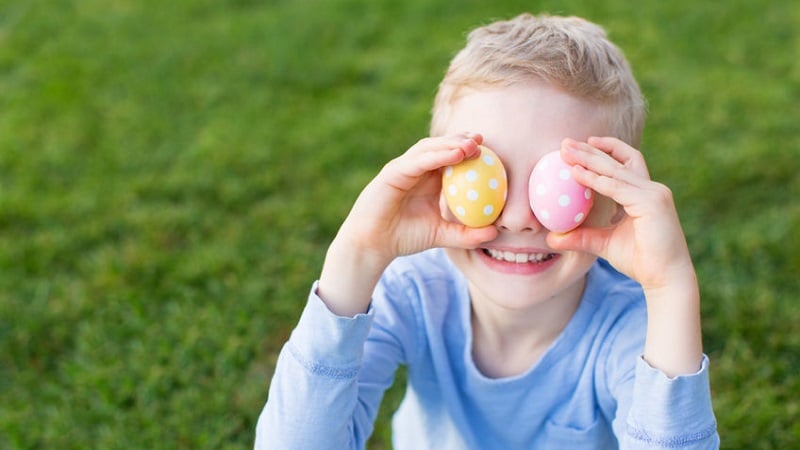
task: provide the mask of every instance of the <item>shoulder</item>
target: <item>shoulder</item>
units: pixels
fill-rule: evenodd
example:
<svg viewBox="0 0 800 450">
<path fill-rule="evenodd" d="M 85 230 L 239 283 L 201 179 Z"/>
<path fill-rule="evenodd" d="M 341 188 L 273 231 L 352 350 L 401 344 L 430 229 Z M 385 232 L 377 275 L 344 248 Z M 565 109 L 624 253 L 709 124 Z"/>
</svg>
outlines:
<svg viewBox="0 0 800 450">
<path fill-rule="evenodd" d="M 385 271 L 377 287 L 373 301 L 376 307 L 390 307 L 397 310 L 404 310 L 415 315 L 419 318 L 423 316 L 428 320 L 439 321 L 445 316 L 456 312 L 461 304 L 468 301 L 467 283 L 463 275 L 453 266 L 443 249 L 432 249 L 420 253 L 396 259 Z"/>
<path fill-rule="evenodd" d="M 636 362 L 643 351 L 647 326 L 647 314 L 645 298 L 641 286 L 633 280 L 615 270 L 610 264 L 603 260 L 599 260 L 589 273 L 584 301 L 591 304 L 593 325 L 598 332 L 594 337 L 598 354 L 597 377 L 596 382 L 603 387 L 601 392 L 607 393 L 608 397 L 600 396 L 610 401 L 620 395 L 621 386 L 632 386 Z"/>
<path fill-rule="evenodd" d="M 452 285 L 462 279 L 460 275 L 442 249 L 432 249 L 420 253 L 395 259 L 385 271 L 381 279 L 381 284 L 385 285 L 400 286 Z"/>
<path fill-rule="evenodd" d="M 589 272 L 583 301 L 592 304 L 597 308 L 613 315 L 644 314 L 646 310 L 645 298 L 641 287 L 637 282 L 614 269 L 608 262 L 602 259 L 598 260 Z"/>
<path fill-rule="evenodd" d="M 608 361 L 620 358 L 629 362 L 626 366 L 632 371 L 635 359 L 643 350 L 647 324 L 647 314 L 645 298 L 641 286 L 633 280 L 615 270 L 610 264 L 603 260 L 599 260 L 589 272 L 583 301 L 590 312 L 589 324 L 588 328 L 595 330 L 594 339 L 603 360 Z"/>
<path fill-rule="evenodd" d="M 469 304 L 466 282 L 450 261 L 443 250 L 433 249 L 421 253 L 396 259 L 384 272 L 373 294 L 372 305 L 375 316 L 375 328 L 396 336 L 400 336 L 408 358 L 413 361 L 425 347 L 422 343 L 437 337 L 445 323 L 455 326 L 459 321 L 447 318 L 460 317 L 464 306 Z"/>
</svg>

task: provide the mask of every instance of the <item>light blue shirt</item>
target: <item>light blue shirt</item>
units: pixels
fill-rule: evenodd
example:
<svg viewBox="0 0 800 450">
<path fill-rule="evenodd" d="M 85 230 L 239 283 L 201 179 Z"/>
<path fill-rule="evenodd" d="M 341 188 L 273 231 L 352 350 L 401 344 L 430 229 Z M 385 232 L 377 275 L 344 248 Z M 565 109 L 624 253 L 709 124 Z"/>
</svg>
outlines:
<svg viewBox="0 0 800 450">
<path fill-rule="evenodd" d="M 473 364 L 469 296 L 465 277 L 452 265 L 442 250 L 436 249 L 396 260 L 385 272 L 374 293 L 370 312 L 349 319 L 332 314 L 317 295 L 315 283 L 299 323 L 279 355 L 267 402 L 258 421 L 255 449 L 363 449 L 371 432 L 384 391 L 391 386 L 398 364 L 408 365 L 407 393 L 393 420 L 393 441 L 395 450 L 504 449 L 717 449 L 719 443 L 710 395 L 706 356 L 698 373 L 671 379 L 641 359 L 646 326 L 646 311 L 642 289 L 600 259 L 589 272 L 584 296 L 574 316 L 536 365 L 518 376 L 495 379 L 484 377 Z"/>
</svg>

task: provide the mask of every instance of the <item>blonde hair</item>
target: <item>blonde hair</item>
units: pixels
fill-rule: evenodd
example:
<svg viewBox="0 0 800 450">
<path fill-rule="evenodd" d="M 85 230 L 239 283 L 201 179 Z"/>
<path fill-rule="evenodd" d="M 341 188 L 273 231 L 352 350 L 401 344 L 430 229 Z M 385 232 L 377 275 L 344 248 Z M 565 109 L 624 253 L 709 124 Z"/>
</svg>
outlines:
<svg viewBox="0 0 800 450">
<path fill-rule="evenodd" d="M 464 92 L 465 88 L 484 89 L 534 81 L 541 81 L 555 86 L 569 94 L 608 107 L 607 114 L 611 131 L 619 138 L 633 145 L 639 145 L 645 118 L 645 101 L 628 63 L 619 48 L 609 41 L 603 28 L 578 17 L 536 16 L 526 13 L 506 21 L 499 21 L 473 30 L 468 36 L 466 45 L 453 59 L 439 87 L 432 110 L 431 135 L 441 135 L 449 117 L 449 110 Z"/>
</svg>

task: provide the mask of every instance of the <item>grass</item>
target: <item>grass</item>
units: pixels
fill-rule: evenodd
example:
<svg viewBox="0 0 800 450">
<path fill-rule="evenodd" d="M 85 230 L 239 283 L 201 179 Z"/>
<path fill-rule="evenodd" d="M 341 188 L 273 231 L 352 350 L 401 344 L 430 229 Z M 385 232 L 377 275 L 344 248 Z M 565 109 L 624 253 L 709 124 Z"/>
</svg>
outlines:
<svg viewBox="0 0 800 450">
<path fill-rule="evenodd" d="M 800 6 L 790 0 L 721 3 L 592 1 L 484 2 L 330 0 L 325 2 L 276 0 L 74 1 L 0 1 L 0 448 L 248 449 L 278 351 L 295 323 L 328 244 L 355 196 L 381 165 L 425 134 L 432 95 L 448 61 L 470 27 L 527 10 L 581 15 L 603 24 L 629 57 L 650 103 L 650 117 L 643 145 L 653 176 L 673 187 L 702 285 L 706 349 L 712 360 L 712 386 L 723 449 L 790 449 L 800 445 L 800 306 L 800 243 L 799 110 L 800 86 Z M 389 448 L 388 416 L 400 393 L 396 387 L 386 400 L 371 449 Z"/>
</svg>

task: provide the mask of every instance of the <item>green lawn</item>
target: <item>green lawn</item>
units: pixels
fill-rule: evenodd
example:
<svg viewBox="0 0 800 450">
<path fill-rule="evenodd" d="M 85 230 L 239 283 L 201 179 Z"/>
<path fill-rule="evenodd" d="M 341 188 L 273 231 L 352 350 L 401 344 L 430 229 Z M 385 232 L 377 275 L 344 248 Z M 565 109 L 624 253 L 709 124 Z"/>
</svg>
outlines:
<svg viewBox="0 0 800 450">
<path fill-rule="evenodd" d="M 800 4 L 793 0 L 708 2 L 672 1 L 482 1 L 270 0 L 0 0 L 0 449 L 239 449 L 252 447 L 253 432 L 279 349 L 294 325 L 329 242 L 358 191 L 382 165 L 425 134 L 433 92 L 449 60 L 470 27 L 527 10 L 580 15 L 603 24 L 628 55 L 649 101 L 650 115 L 643 146 L 654 177 L 673 187 L 702 284 L 706 350 L 712 359 L 712 389 L 724 449 L 786 449 L 800 447 L 800 175 L 800 107 Z M 371 449 L 389 448 L 389 403 L 384 408 Z M 395 387 L 387 402 L 395 404 L 400 393 Z"/>
</svg>

